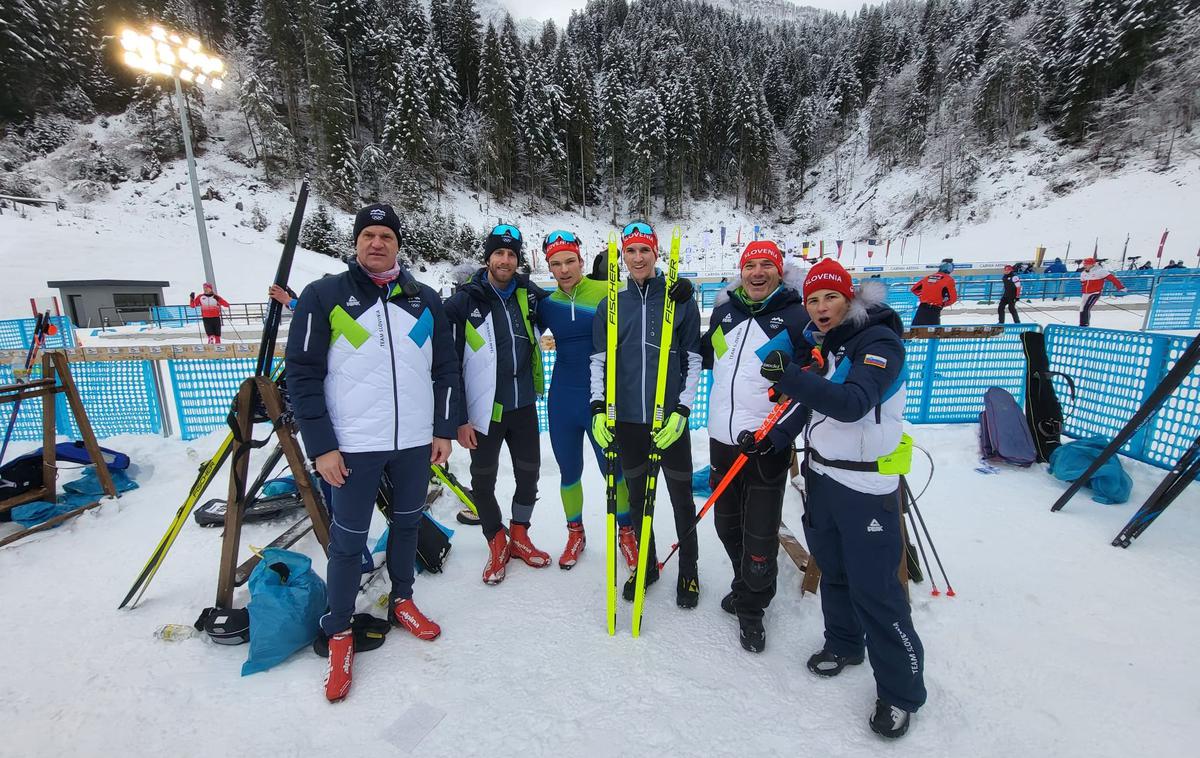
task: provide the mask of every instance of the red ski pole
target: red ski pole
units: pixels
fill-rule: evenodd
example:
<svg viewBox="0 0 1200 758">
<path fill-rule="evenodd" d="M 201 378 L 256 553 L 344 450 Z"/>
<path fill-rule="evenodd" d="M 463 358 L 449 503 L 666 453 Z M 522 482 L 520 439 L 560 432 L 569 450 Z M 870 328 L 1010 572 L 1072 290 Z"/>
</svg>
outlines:
<svg viewBox="0 0 1200 758">
<path fill-rule="evenodd" d="M 681 540 L 692 533 L 747 462 L 748 458 L 746 454 L 740 453 L 706 501 L 693 523 L 689 532 L 679 538 Z M 774 407 L 756 431 L 754 435 L 756 441 L 761 440 L 775 425 L 791 406 L 791 399 L 784 397 Z M 676 542 L 671 547 L 670 551 L 664 560 L 657 565 L 660 571 L 677 551 L 680 543 Z"/>
</svg>

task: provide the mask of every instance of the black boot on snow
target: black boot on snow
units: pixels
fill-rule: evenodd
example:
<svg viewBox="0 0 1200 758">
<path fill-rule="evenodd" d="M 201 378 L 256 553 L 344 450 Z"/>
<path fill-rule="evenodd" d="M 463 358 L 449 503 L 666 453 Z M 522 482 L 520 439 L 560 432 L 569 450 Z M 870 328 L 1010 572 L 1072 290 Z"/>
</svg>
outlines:
<svg viewBox="0 0 1200 758">
<path fill-rule="evenodd" d="M 740 627 L 740 642 L 742 647 L 746 650 L 753 653 L 760 653 L 764 651 L 765 647 L 765 630 L 761 620 L 755 619 L 739 619 Z"/>
<path fill-rule="evenodd" d="M 480 525 L 481 521 L 479 517 L 472 511 L 468 508 L 464 507 L 456 515 L 456 520 L 460 523 L 466 525 Z"/>
<path fill-rule="evenodd" d="M 636 586 L 636 572 L 629 576 L 623 588 L 622 593 L 623 599 L 631 603 L 634 599 Z M 647 588 L 656 582 L 659 577 L 659 572 L 655 564 L 647 568 L 646 585 Z"/>
<path fill-rule="evenodd" d="M 735 593 L 731 591 L 723 597 L 720 603 L 721 609 L 725 612 L 732 615 L 736 614 L 735 603 Z"/>
<path fill-rule="evenodd" d="M 823 649 L 809 658 L 807 668 L 816 675 L 824 677 L 833 677 L 841 673 L 844 668 L 849 665 L 858 665 L 863 663 L 864 655 L 850 656 L 839 656 Z"/>
<path fill-rule="evenodd" d="M 695 570 L 680 572 L 677 584 L 677 605 L 682 608 L 689 609 L 693 609 L 697 607 L 699 599 L 699 588 L 698 577 Z"/>
<path fill-rule="evenodd" d="M 877 698 L 875 710 L 869 721 L 870 728 L 874 733 L 889 739 L 899 738 L 906 733 L 910 722 L 911 714 L 898 706 L 891 705 Z"/>
</svg>

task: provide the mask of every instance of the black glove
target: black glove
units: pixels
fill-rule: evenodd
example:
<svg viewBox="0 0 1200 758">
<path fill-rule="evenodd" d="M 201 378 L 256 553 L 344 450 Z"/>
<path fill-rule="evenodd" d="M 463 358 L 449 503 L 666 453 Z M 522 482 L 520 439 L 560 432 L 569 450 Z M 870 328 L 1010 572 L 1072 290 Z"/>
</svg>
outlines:
<svg viewBox="0 0 1200 758">
<path fill-rule="evenodd" d="M 769 432 L 760 440 L 755 440 L 755 432 L 750 430 L 743 430 L 738 435 L 737 440 L 739 451 L 746 456 L 763 455 L 768 455 L 776 451 Z"/>
<path fill-rule="evenodd" d="M 678 278 L 667 293 L 673 301 L 677 303 L 683 303 L 692 299 L 694 291 L 694 287 L 689 278 Z"/>
<path fill-rule="evenodd" d="M 195 292 L 191 292 L 190 294 L 189 292 L 189 302 L 194 301 L 196 296 Z"/>
<path fill-rule="evenodd" d="M 595 400 L 590 403 L 589 407 L 592 415 L 602 414 L 606 414 L 606 405 L 603 401 Z"/>
<path fill-rule="evenodd" d="M 772 383 L 776 383 L 781 380 L 788 366 L 791 362 L 791 358 L 786 352 L 777 349 L 770 352 L 764 361 L 760 369 L 760 374 Z"/>
</svg>

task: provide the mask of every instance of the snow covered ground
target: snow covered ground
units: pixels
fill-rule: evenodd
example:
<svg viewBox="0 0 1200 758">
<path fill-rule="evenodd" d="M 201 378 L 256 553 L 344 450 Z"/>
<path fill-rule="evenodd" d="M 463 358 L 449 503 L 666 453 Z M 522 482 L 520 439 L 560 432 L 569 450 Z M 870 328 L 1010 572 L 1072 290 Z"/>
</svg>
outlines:
<svg viewBox="0 0 1200 758">
<path fill-rule="evenodd" d="M 457 529 L 445 574 L 417 578 L 417 601 L 445 630 L 432 644 L 394 632 L 382 649 L 359 656 L 351 697 L 331 707 L 322 694 L 323 661 L 305 649 L 270 672 L 239 678 L 246 648 L 219 647 L 199 638 L 171 644 L 152 637 L 159 624 L 188 623 L 214 598 L 220 532 L 188 524 L 138 609 L 117 612 L 117 604 L 190 485 L 198 460 L 216 447 L 216 435 L 188 443 L 149 437 L 116 438 L 106 444 L 133 454 L 141 488 L 63 527 L 0 550 L 0 595 L 6 621 L 0 629 L 0 755 L 311 755 L 376 754 L 436 756 L 830 755 L 979 756 L 1186 756 L 1200 712 L 1195 686 L 1200 667 L 1195 648 L 1200 566 L 1200 491 L 1191 488 L 1127 551 L 1107 545 L 1164 473 L 1123 459 L 1136 484 L 1129 504 L 1102 507 L 1080 494 L 1059 514 L 1048 508 L 1063 487 L 1040 468 L 976 474 L 975 431 L 970 425 L 910 429 L 937 465 L 921 506 L 959 596 L 931 598 L 928 584 L 913 586 L 914 621 L 927 649 L 929 701 L 902 742 L 884 745 L 865 726 L 875 693 L 868 665 L 851 669 L 836 680 L 820 680 L 804 670 L 804 661 L 822 642 L 819 597 L 799 597 L 799 573 L 781 553 L 780 592 L 767 614 L 768 650 L 756 657 L 738 647 L 736 622 L 717 607 L 732 574 L 709 521 L 700 527 L 702 605 L 686 612 L 673 604 L 674 569 L 649 591 L 642 638 L 628 634 L 628 605 L 621 602 L 618 635 L 610 639 L 603 628 L 602 483 L 593 468 L 585 474 L 585 523 L 594 540 L 573 572 L 511 565 L 508 580 L 494 588 L 479 581 L 486 546 L 474 529 L 454 523 L 455 502 L 446 494 L 435 505 L 435 515 Z M 552 454 L 544 436 L 542 494 L 532 531 L 533 540 L 556 556 L 565 539 Z M 243 544 L 263 545 L 282 527 L 250 524 Z M 800 499 L 789 488 L 784 520 L 799 531 Z M 912 480 L 919 491 L 930 469 L 918 454 Z M 693 440 L 697 468 L 708 459 L 705 435 Z M 465 477 L 467 455 L 456 449 L 451 468 Z M 658 524 L 662 545 L 672 541 L 669 517 Z M 369 605 L 386 587 L 376 583 L 360 600 Z M 320 555 L 310 536 L 299 545 L 309 555 Z M 498 497 L 508 501 L 512 482 L 501 481 Z"/>
</svg>

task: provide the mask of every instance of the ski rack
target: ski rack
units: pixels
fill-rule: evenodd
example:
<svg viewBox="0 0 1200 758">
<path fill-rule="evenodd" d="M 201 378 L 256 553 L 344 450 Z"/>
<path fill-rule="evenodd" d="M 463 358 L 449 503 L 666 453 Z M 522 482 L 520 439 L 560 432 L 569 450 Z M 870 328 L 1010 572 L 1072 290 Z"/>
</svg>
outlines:
<svg viewBox="0 0 1200 758">
<path fill-rule="evenodd" d="M 984 326 L 972 325 L 965 325 L 961 326 L 952 325 L 948 326 L 924 326 L 910 327 L 903 332 L 902 339 L 970 339 L 987 338 L 1004 335 L 1005 331 L 1003 327 L 998 325 L 988 325 Z"/>
<path fill-rule="evenodd" d="M 57 498 L 56 484 L 57 476 L 56 433 L 56 395 L 64 394 L 78 426 L 81 439 L 96 470 L 103 492 L 110 497 L 119 496 L 70 372 L 67 358 L 60 350 L 42 354 L 42 378 L 25 383 L 0 386 L 0 404 L 38 399 L 42 400 L 43 438 L 43 486 L 0 502 L 0 511 L 7 511 L 22 504 L 40 500 L 54 503 Z M 32 534 L 49 529 L 100 505 L 101 501 L 97 500 L 0 539 L 0 548 Z"/>
<path fill-rule="evenodd" d="M 304 457 L 297 442 L 289 414 L 285 412 L 282 398 L 276 385 L 268 376 L 257 376 L 243 380 L 236 397 L 230 421 L 233 434 L 229 485 L 215 606 L 219 608 L 231 608 L 234 590 L 239 576 L 247 577 L 261 558 L 256 554 L 239 565 L 238 558 L 244 511 L 247 503 L 246 483 L 251 449 L 262 446 L 267 440 L 258 443 L 252 439 L 256 406 L 261 402 L 289 467 L 307 514 L 308 524 L 299 528 L 304 519 L 292 525 L 276 542 L 292 544 L 311 529 L 327 554 L 329 539 L 329 518 L 323 503 L 314 489 Z"/>
</svg>

